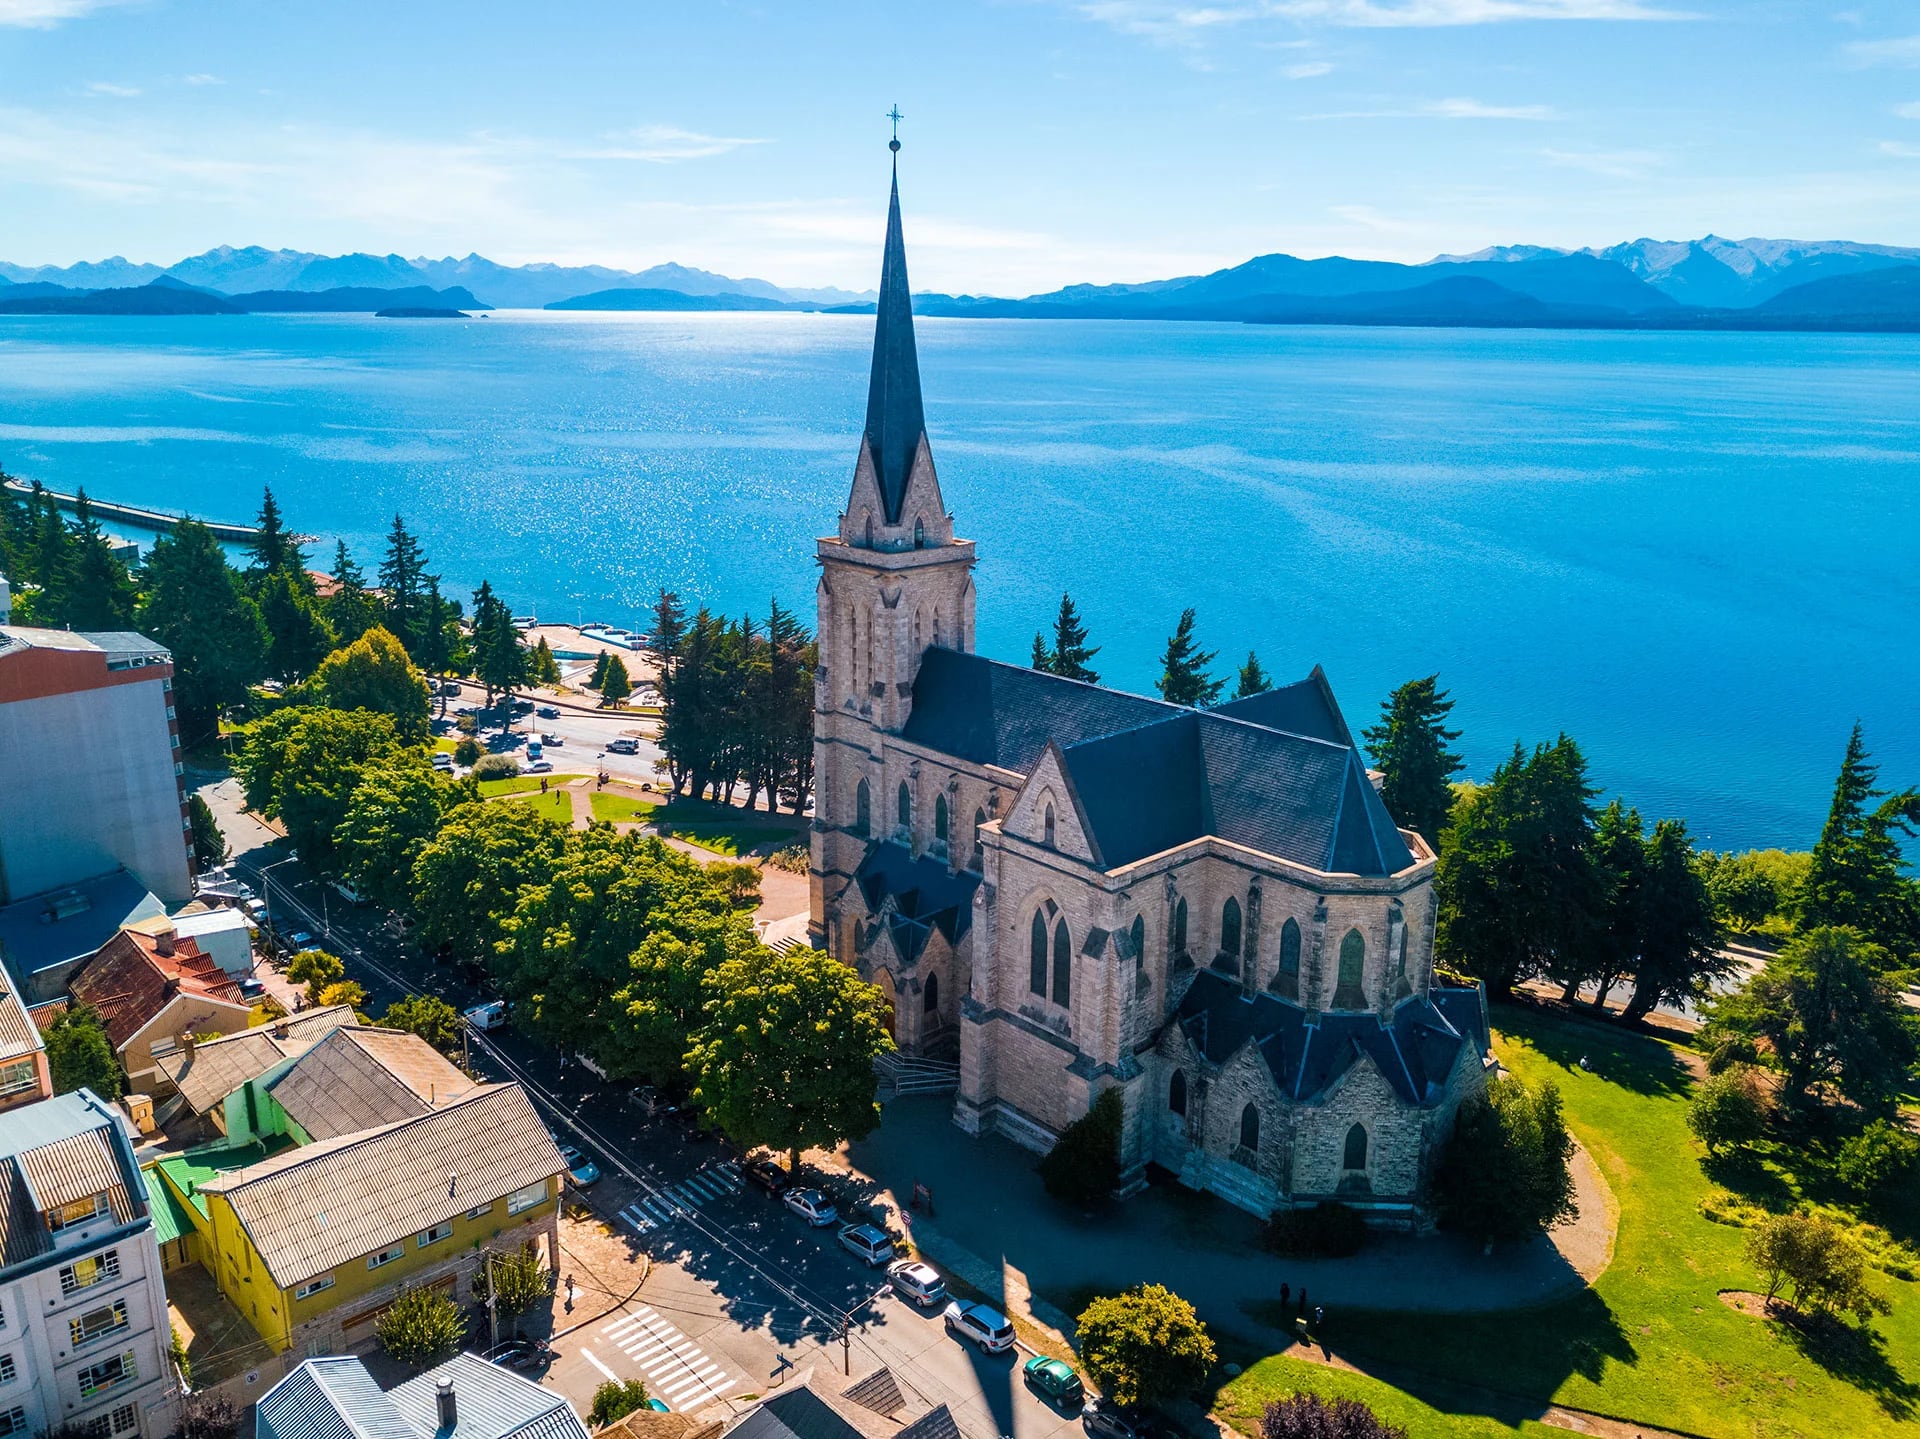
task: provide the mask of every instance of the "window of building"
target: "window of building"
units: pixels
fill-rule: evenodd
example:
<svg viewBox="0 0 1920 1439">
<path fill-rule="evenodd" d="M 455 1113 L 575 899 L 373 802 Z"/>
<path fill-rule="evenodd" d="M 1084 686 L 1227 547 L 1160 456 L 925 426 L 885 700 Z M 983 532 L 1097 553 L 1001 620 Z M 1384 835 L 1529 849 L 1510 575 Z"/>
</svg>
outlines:
<svg viewBox="0 0 1920 1439">
<path fill-rule="evenodd" d="M 930 974 L 927 979 L 923 997 L 923 1009 L 925 1014 L 937 1017 L 939 1010 L 939 988 L 937 975 Z"/>
<path fill-rule="evenodd" d="M 1289 917 L 1282 926 L 1277 969 L 1270 987 L 1282 997 L 1296 1000 L 1299 996 L 1299 978 L 1301 943 L 1301 932 L 1297 921 Z"/>
<path fill-rule="evenodd" d="M 0 1386 L 11 1384 L 17 1381 L 18 1375 L 17 1364 L 12 1354 L 0 1354 Z"/>
<path fill-rule="evenodd" d="M 1056 923 L 1054 935 L 1052 998 L 1055 1004 L 1064 1007 L 1069 1006 L 1071 999 L 1071 944 L 1069 932 L 1065 922 L 1063 918 Z"/>
<path fill-rule="evenodd" d="M 368 1257 L 366 1262 L 368 1270 L 373 1270 L 398 1260 L 404 1256 L 406 1249 L 404 1242 L 400 1242 Z"/>
<path fill-rule="evenodd" d="M 1130 929 L 1130 937 L 1136 965 L 1144 965 L 1145 924 L 1143 916 L 1136 916 Z"/>
<path fill-rule="evenodd" d="M 423 1248 L 450 1238 L 453 1232 L 452 1221 L 444 1221 L 417 1235 L 417 1246 Z"/>
<path fill-rule="evenodd" d="M 1172 951 L 1174 955 L 1183 956 L 1188 952 L 1188 913 L 1186 901 L 1183 897 L 1177 900 L 1174 911 Z"/>
<path fill-rule="evenodd" d="M 904 780 L 899 787 L 897 795 L 897 822 L 900 827 L 910 832 L 912 821 L 912 795 L 908 784 Z"/>
<path fill-rule="evenodd" d="M 920 549 L 925 547 L 925 528 L 923 519 L 916 517 L 914 528 L 914 548 Z"/>
<path fill-rule="evenodd" d="M 869 834 L 871 826 L 871 788 L 868 781 L 864 778 L 859 781 L 856 791 L 854 829 L 858 835 L 865 836 Z"/>
<path fill-rule="evenodd" d="M 1365 956 L 1365 941 L 1358 929 L 1350 929 L 1342 940 L 1339 955 L 1336 989 L 1332 1004 L 1333 1009 L 1357 1009 L 1365 1007 L 1362 985 Z"/>
<path fill-rule="evenodd" d="M 491 1202 L 468 1210 L 465 1217 L 469 1220 L 473 1220 L 485 1217 L 492 1212 L 494 1206 Z"/>
<path fill-rule="evenodd" d="M 108 1212 L 108 1197 L 104 1192 L 58 1206 L 47 1214 L 48 1228 L 53 1231 L 85 1223 Z"/>
<path fill-rule="evenodd" d="M 1054 807 L 1050 803 L 1045 806 L 1043 818 L 1043 841 L 1046 847 L 1054 848 L 1056 844 L 1056 816 Z"/>
<path fill-rule="evenodd" d="M 1168 1097 L 1168 1108 L 1171 1113 L 1185 1115 L 1187 1110 L 1187 1085 L 1183 1072 L 1176 1070 L 1170 1079 Z"/>
<path fill-rule="evenodd" d="M 508 1196 L 508 1215 L 518 1214 L 541 1203 L 549 1197 L 545 1180 L 516 1191 Z"/>
<path fill-rule="evenodd" d="M 127 1304 L 122 1299 L 109 1305 L 87 1311 L 69 1320 L 71 1344 L 76 1348 L 126 1329 L 129 1323 Z"/>
<path fill-rule="evenodd" d="M 112 1436 L 131 1432 L 138 1428 L 137 1405 L 127 1404 L 116 1407 L 108 1413 L 75 1426 L 73 1432 L 81 1439 L 112 1439 Z"/>
<path fill-rule="evenodd" d="M 0 1412 L 0 1437 L 26 1432 L 29 1427 L 25 1407 L 15 1406 Z"/>
<path fill-rule="evenodd" d="M 937 843 L 946 844 L 949 836 L 949 820 L 948 805 L 944 795 L 936 796 L 934 811 L 934 837 Z"/>
<path fill-rule="evenodd" d="M 1354 1123 L 1348 1132 L 1345 1140 L 1343 1160 L 1343 1168 L 1347 1170 L 1365 1170 L 1367 1162 L 1368 1137 L 1365 1127 L 1359 1123 Z"/>
<path fill-rule="evenodd" d="M 864 535 L 865 547 L 871 549 L 874 545 L 874 523 L 872 515 L 868 513 L 865 518 Z"/>
<path fill-rule="evenodd" d="M 1258 1151 L 1260 1138 L 1260 1112 L 1255 1104 L 1249 1102 L 1243 1109 L 1240 1121 L 1240 1147 L 1249 1151 Z"/>
<path fill-rule="evenodd" d="M 117 1279 L 120 1273 L 117 1250 L 108 1250 L 98 1255 L 78 1260 L 60 1270 L 60 1281 L 63 1294 L 69 1295 L 96 1284 Z"/>
<path fill-rule="evenodd" d="M 1242 915 L 1241 908 L 1236 898 L 1228 897 L 1222 909 L 1219 952 L 1237 959 L 1241 953 L 1242 933 Z"/>
<path fill-rule="evenodd" d="M 973 821 L 971 867 L 977 871 L 983 867 L 983 840 L 982 831 L 987 819 L 984 808 L 976 809 Z"/>
<path fill-rule="evenodd" d="M 12 1062 L 0 1067 L 0 1096 L 9 1096 L 35 1089 L 38 1085 L 37 1067 L 32 1058 Z"/>
<path fill-rule="evenodd" d="M 88 1399 L 121 1385 L 136 1382 L 138 1378 L 137 1364 L 132 1350 L 78 1370 L 78 1388 L 81 1399 Z"/>
<path fill-rule="evenodd" d="M 1036 912 L 1031 923 L 1030 936 L 1030 992 L 1044 998 L 1047 991 L 1048 945 L 1047 929 L 1043 914 Z"/>
<path fill-rule="evenodd" d="M 138 1428 L 137 1406 L 130 1404 L 115 1407 L 110 1415 L 112 1433 L 118 1434 L 130 1432 Z"/>
<path fill-rule="evenodd" d="M 335 1282 L 333 1274 L 327 1274 L 313 1279 L 295 1288 L 295 1298 L 299 1300 L 307 1298 L 331 1288 Z"/>
</svg>

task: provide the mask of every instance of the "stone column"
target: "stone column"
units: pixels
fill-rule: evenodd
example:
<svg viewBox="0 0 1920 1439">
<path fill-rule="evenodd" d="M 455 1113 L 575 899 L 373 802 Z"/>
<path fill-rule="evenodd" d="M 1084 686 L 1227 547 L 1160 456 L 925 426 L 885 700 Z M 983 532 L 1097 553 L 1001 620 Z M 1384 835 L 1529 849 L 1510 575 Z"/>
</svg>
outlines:
<svg viewBox="0 0 1920 1439">
<path fill-rule="evenodd" d="M 1250 880 L 1244 918 L 1241 962 L 1243 996 L 1251 998 L 1257 991 L 1261 947 L 1260 926 L 1262 890 L 1260 878 L 1257 874 Z"/>
</svg>

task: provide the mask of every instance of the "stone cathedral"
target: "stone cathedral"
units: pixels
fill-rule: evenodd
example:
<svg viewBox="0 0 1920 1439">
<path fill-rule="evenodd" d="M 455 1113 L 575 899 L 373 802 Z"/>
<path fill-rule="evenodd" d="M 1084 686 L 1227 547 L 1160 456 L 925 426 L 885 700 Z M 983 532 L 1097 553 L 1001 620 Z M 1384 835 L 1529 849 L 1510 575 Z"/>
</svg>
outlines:
<svg viewBox="0 0 1920 1439">
<path fill-rule="evenodd" d="M 1109 1087 L 1123 1093 L 1125 1184 L 1138 1188 L 1150 1163 L 1257 1214 L 1338 1197 L 1380 1224 L 1418 1223 L 1424 1182 L 1461 1099 L 1480 1092 L 1492 1067 L 1482 993 L 1434 977 L 1434 849 L 1388 816 L 1323 673 L 1251 698 L 1197 711 L 988 659 L 975 653 L 975 545 L 954 535 L 925 430 L 896 173 L 887 222 L 867 412 L 848 503 L 833 535 L 820 539 L 811 917 L 814 941 L 885 990 L 902 1052 L 958 1064 L 955 1124 L 1043 1151 Z"/>
</svg>

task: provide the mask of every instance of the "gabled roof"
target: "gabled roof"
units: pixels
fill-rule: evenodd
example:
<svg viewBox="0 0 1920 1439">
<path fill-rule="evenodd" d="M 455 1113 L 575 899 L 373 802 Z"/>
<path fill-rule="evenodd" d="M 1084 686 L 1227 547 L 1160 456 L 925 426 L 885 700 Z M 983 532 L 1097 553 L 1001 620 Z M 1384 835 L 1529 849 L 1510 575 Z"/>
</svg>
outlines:
<svg viewBox="0 0 1920 1439">
<path fill-rule="evenodd" d="M 455 1102 L 410 1120 L 297 1148 L 200 1184 L 201 1194 L 224 1194 L 276 1283 L 284 1289 L 464 1213 L 467 1209 L 560 1174 L 565 1167 L 552 1138 L 517 1084 L 483 1085 Z"/>
<path fill-rule="evenodd" d="M 156 1058 L 156 1066 L 177 1088 L 194 1114 L 206 1114 L 247 1083 L 284 1060 L 300 1054 L 333 1029 L 360 1024 L 349 1005 L 336 1005 L 308 1010 L 212 1040 L 203 1041 Z"/>
<path fill-rule="evenodd" d="M 585 1427 L 563 1396 L 470 1353 L 462 1353 L 388 1391 L 387 1397 L 416 1435 L 442 1439 L 586 1439 Z M 443 1381 L 453 1384 L 457 1423 L 451 1430 L 439 1427 L 436 1390 Z"/>
<path fill-rule="evenodd" d="M 168 941 L 155 934 L 131 928 L 121 930 L 70 980 L 73 997 L 97 1010 L 115 1050 L 121 1049 L 180 993 L 236 1007 L 244 1013 L 251 1009 L 235 982 L 189 938 L 173 940 L 170 954 L 162 951 Z"/>
<path fill-rule="evenodd" d="M 84 1089 L 0 1114 L 0 1279 L 6 1279 L 6 1269 L 52 1252 L 53 1242 L 42 1215 L 56 1206 L 105 1192 L 116 1222 L 128 1223 L 147 1214 L 146 1197 L 119 1112 Z"/>
<path fill-rule="evenodd" d="M 877 307 L 864 444 L 872 455 L 875 476 L 889 524 L 898 524 L 915 457 L 925 426 L 900 212 L 896 169 L 891 192 L 881 279 Z"/>
<path fill-rule="evenodd" d="M 257 1439 L 421 1439 L 357 1357 L 343 1356 L 307 1359 L 259 1399 L 256 1412 Z"/>
<path fill-rule="evenodd" d="M 1212 714 L 1243 720 L 1260 726 L 1351 747 L 1353 741 L 1322 668 L 1317 665 L 1306 679 L 1215 707 Z"/>
<path fill-rule="evenodd" d="M 38 1027 L 34 1022 L 11 976 L 4 966 L 0 964 L 0 1063 L 5 1063 L 42 1050 L 45 1046 Z"/>
<path fill-rule="evenodd" d="M 888 895 L 895 901 L 887 917 L 897 952 L 905 962 L 917 958 L 935 928 L 954 946 L 970 929 L 973 896 L 981 877 L 971 871 L 950 872 L 945 863 L 927 856 L 916 858 L 903 846 L 889 842 L 872 845 L 853 876 L 870 914 L 879 915 Z"/>
<path fill-rule="evenodd" d="M 306 1049 L 292 1067 L 268 1086 L 273 1098 L 313 1141 L 324 1140 L 416 1117 L 471 1093 L 478 1086 L 424 1041 L 410 1032 L 371 1027 L 337 1026 Z"/>
</svg>

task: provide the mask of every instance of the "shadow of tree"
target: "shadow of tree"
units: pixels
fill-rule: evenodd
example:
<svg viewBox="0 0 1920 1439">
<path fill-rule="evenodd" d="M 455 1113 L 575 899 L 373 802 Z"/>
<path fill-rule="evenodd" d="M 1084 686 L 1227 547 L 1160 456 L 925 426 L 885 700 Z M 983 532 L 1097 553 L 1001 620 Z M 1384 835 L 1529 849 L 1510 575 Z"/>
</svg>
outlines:
<svg viewBox="0 0 1920 1439">
<path fill-rule="evenodd" d="M 1492 1005 L 1491 1018 L 1494 1029 L 1511 1040 L 1521 1041 L 1564 1068 L 1575 1068 L 1584 1057 L 1594 1073 L 1637 1094 L 1660 1097 L 1686 1093 L 1694 1082 L 1687 1066 L 1671 1046 L 1656 1039 L 1604 1022 L 1518 1000 Z"/>
<path fill-rule="evenodd" d="M 1798 1352 L 1833 1376 L 1871 1395 L 1889 1417 L 1899 1420 L 1911 1419 L 1920 1400 L 1920 1384 L 1904 1376 L 1887 1354 L 1885 1338 L 1870 1326 L 1852 1326 L 1830 1315 L 1777 1310 L 1769 1315 L 1769 1327 Z"/>
</svg>

